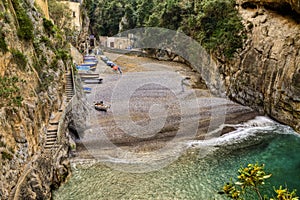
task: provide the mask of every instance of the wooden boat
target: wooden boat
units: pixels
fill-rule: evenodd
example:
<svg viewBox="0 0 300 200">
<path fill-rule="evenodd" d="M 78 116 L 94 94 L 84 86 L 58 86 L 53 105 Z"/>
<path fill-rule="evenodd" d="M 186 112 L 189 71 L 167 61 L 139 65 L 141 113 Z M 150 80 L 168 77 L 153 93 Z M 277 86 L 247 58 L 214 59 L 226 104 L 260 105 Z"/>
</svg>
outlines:
<svg viewBox="0 0 300 200">
<path fill-rule="evenodd" d="M 86 93 L 91 93 L 92 88 L 87 87 L 83 87 L 83 91 Z"/>
<path fill-rule="evenodd" d="M 92 67 L 97 65 L 97 63 L 95 62 L 86 62 L 79 65 L 82 66 L 88 66 Z"/>
<path fill-rule="evenodd" d="M 94 56 L 87 55 L 83 57 L 85 58 L 83 59 L 96 59 L 96 57 Z"/>
<path fill-rule="evenodd" d="M 86 79 L 84 80 L 89 79 L 99 79 L 99 74 L 97 73 L 83 73 L 87 71 L 81 71 L 83 72 L 79 71 L 78 73 L 81 79 Z"/>
<path fill-rule="evenodd" d="M 108 105 L 103 104 L 102 100 L 101 102 L 96 103 L 94 104 L 94 108 L 99 111 L 102 111 L 107 112 L 107 110 L 111 107 Z"/>
<path fill-rule="evenodd" d="M 95 58 L 84 58 L 84 62 L 93 62 L 98 63 L 98 60 Z"/>
<path fill-rule="evenodd" d="M 98 78 L 96 79 L 89 79 L 82 81 L 86 84 L 101 84 L 103 79 L 102 78 Z"/>
</svg>

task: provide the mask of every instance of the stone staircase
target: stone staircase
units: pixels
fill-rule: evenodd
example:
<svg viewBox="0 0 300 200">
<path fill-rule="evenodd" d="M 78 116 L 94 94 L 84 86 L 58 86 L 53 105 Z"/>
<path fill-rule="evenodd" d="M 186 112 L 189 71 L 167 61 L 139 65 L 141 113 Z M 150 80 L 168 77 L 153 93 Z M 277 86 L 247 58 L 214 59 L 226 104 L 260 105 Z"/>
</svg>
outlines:
<svg viewBox="0 0 300 200">
<path fill-rule="evenodd" d="M 45 146 L 45 150 L 49 150 L 58 148 L 59 146 L 57 142 L 58 141 L 58 137 L 57 135 L 59 126 L 59 122 L 63 112 L 63 109 L 61 109 L 56 113 L 54 113 L 52 118 L 51 118 L 47 129 Z M 75 93 L 74 92 L 73 82 L 72 75 L 71 73 L 67 73 L 65 74 L 66 82 L 66 91 L 67 103 L 71 100 Z"/>
<path fill-rule="evenodd" d="M 72 74 L 70 73 L 66 73 L 66 88 L 67 102 L 69 102 L 72 98 L 74 96 L 74 92 L 73 83 Z"/>
<path fill-rule="evenodd" d="M 57 136 L 59 121 L 60 117 L 62 113 L 62 109 L 61 112 L 56 113 L 54 118 L 50 120 L 49 125 L 47 129 L 46 138 L 45 149 L 47 150 L 51 150 L 53 148 L 57 148 Z"/>
</svg>

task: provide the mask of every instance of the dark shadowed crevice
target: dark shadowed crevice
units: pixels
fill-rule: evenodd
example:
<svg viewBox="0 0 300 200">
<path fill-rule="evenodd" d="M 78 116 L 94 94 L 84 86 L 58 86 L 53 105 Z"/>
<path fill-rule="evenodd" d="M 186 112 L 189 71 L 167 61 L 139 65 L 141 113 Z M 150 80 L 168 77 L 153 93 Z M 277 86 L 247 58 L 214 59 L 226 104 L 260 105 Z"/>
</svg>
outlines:
<svg viewBox="0 0 300 200">
<path fill-rule="evenodd" d="M 298 23 L 300 23 L 300 14 L 296 12 L 296 11 L 292 9 L 291 5 L 287 3 L 277 4 L 273 3 L 271 4 L 265 4 L 264 7 L 265 9 L 273 11 L 285 17 L 291 18 L 292 19 Z"/>
<path fill-rule="evenodd" d="M 244 9 L 257 9 L 257 5 L 253 3 L 249 2 L 244 2 L 246 3 L 242 3 L 241 7 Z"/>
</svg>

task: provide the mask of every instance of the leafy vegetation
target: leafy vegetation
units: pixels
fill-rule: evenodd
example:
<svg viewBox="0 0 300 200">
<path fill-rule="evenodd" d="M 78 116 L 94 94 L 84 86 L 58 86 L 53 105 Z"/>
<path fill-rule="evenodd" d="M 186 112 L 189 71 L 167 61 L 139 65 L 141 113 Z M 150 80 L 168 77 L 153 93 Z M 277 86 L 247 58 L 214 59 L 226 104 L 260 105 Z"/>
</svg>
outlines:
<svg viewBox="0 0 300 200">
<path fill-rule="evenodd" d="M 5 53 L 6 51 L 7 53 L 8 49 L 7 45 L 5 41 L 5 38 L 3 34 L 1 28 L 0 30 L 0 48 L 1 52 Z"/>
<path fill-rule="evenodd" d="M 18 50 L 12 49 L 11 51 L 13 58 L 15 62 L 21 70 L 24 70 L 26 68 L 27 62 L 28 62 L 26 57 L 23 53 Z"/>
<path fill-rule="evenodd" d="M 69 53 L 65 50 L 61 49 L 59 49 L 56 51 L 56 55 L 57 59 L 62 59 L 64 61 L 68 60 L 70 57 Z"/>
<path fill-rule="evenodd" d="M 8 160 L 12 160 L 13 156 L 13 155 L 5 151 L 3 151 L 1 152 L 2 158 L 3 160 L 7 159 Z"/>
<path fill-rule="evenodd" d="M 0 100 L 1 98 L 0 105 L 3 106 L 10 105 L 14 106 L 15 105 L 20 107 L 23 99 L 21 96 L 21 92 L 19 86 L 18 88 L 18 83 L 23 81 L 18 79 L 20 78 L 13 76 L 15 77 L 7 78 L 8 77 L 1 78 L 0 76 Z"/>
<path fill-rule="evenodd" d="M 170 0 L 165 1 L 153 0 L 127 0 L 123 1 L 113 0 L 86 0 L 84 4 L 91 21 L 91 29 L 94 35 L 106 35 L 110 36 L 118 34 L 119 32 L 139 27 L 160 27 L 182 31 L 189 36 L 201 43 L 201 45 L 209 51 L 218 55 L 223 55 L 227 58 L 232 58 L 237 49 L 242 47 L 245 36 L 243 33 L 244 28 L 235 6 L 235 0 Z"/>
<path fill-rule="evenodd" d="M 26 40 L 32 40 L 34 37 L 33 31 L 34 29 L 33 24 L 31 20 L 28 16 L 25 9 L 23 8 L 21 3 L 20 0 L 11 0 L 14 9 L 17 17 L 19 28 L 18 26 L 17 34 L 19 38 Z"/>
<path fill-rule="evenodd" d="M 54 23 L 60 31 L 62 28 L 66 33 L 69 31 L 71 31 L 72 24 L 72 12 L 68 7 L 67 5 L 61 2 L 54 0 L 49 0 L 48 2 L 49 10 L 49 14 L 51 19 L 53 19 Z M 47 24 L 48 25 L 49 25 L 48 21 Z"/>
<path fill-rule="evenodd" d="M 55 33 L 54 24 L 52 23 L 53 22 L 45 18 L 43 18 L 43 24 L 45 31 L 49 34 L 53 35 Z"/>
<path fill-rule="evenodd" d="M 247 167 L 243 167 L 238 170 L 238 181 L 234 183 L 232 180 L 224 185 L 222 194 L 224 194 L 231 199 L 238 200 L 245 200 L 247 195 L 252 192 L 256 193 L 259 200 L 265 200 L 269 199 L 266 195 L 262 195 L 260 190 L 261 186 L 265 184 L 265 180 L 269 179 L 271 176 L 271 174 L 267 174 L 264 169 L 264 165 L 260 165 L 257 163 L 255 164 L 248 164 Z M 272 200 L 297 200 L 300 198 L 296 196 L 296 191 L 289 192 L 287 188 L 283 189 L 280 185 L 279 189 L 275 189 L 276 197 L 270 198 Z"/>
</svg>

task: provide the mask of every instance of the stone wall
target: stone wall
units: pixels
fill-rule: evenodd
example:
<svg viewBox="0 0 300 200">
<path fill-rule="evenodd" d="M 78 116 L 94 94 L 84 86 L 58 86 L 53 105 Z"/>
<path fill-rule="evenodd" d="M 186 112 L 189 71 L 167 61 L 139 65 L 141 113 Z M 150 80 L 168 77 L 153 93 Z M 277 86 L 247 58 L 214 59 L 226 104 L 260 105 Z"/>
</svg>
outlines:
<svg viewBox="0 0 300 200">
<path fill-rule="evenodd" d="M 300 131 L 300 35 L 300 26 L 297 17 L 295 17 L 295 13 L 285 12 L 287 7 L 280 9 L 280 7 L 284 1 L 241 1 L 239 9 L 248 33 L 248 39 L 246 40 L 244 49 L 230 62 L 226 64 L 219 64 L 221 72 L 226 83 L 227 95 L 231 98 L 241 103 L 255 108 L 281 122 L 287 124 Z M 299 9 L 299 1 L 293 1 L 292 7 L 294 11 Z"/>
<path fill-rule="evenodd" d="M 57 178 L 56 174 L 60 170 L 65 171 L 60 167 L 69 165 L 65 160 L 68 150 L 65 144 L 55 158 L 51 156 L 46 156 L 42 152 L 48 125 L 53 113 L 57 112 L 64 103 L 65 99 L 64 95 L 65 91 L 65 70 L 70 67 L 71 60 L 61 60 L 58 54 L 58 50 L 62 50 L 66 43 L 63 37 L 57 39 L 56 35 L 45 31 L 43 20 L 44 15 L 40 13 L 38 8 L 30 1 L 21 1 L 21 3 L 18 9 L 24 9 L 28 18 L 28 22 L 32 22 L 33 28 L 33 37 L 25 39 L 17 35 L 18 31 L 23 24 L 18 23 L 16 8 L 11 3 L 9 7 L 4 1 L 0 1 L 0 11 L 6 15 L 0 17 L 0 33 L 7 46 L 7 51 L 0 51 L 0 76 L 1 80 L 11 77 L 18 77 L 17 84 L 18 92 L 22 98 L 19 104 L 12 104 L 8 102 L 15 97 L 13 92 L 12 97 L 6 98 L 1 96 L 0 121 L 0 199 L 11 199 L 15 194 L 19 194 L 20 199 L 36 199 L 39 197 L 47 199 L 50 193 L 50 186 L 62 180 Z M 22 185 L 21 189 L 17 190 L 16 183 Z"/>
</svg>

